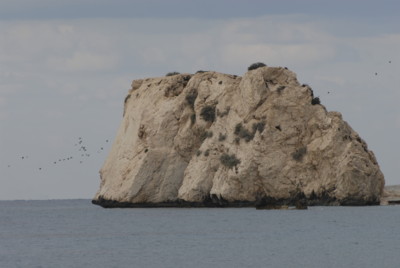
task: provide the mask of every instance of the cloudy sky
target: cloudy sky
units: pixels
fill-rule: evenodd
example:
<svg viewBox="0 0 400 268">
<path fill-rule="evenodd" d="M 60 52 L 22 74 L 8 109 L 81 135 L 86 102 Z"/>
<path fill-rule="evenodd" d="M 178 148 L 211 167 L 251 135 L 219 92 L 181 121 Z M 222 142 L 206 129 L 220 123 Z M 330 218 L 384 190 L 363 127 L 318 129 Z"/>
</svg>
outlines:
<svg viewBox="0 0 400 268">
<path fill-rule="evenodd" d="M 229 0 L 131 0 L 59 0 L 0 0 L 0 199 L 39 199 L 92 198 L 100 185 L 98 172 L 106 157 L 122 118 L 123 101 L 133 79 L 162 76 L 171 71 L 188 72 L 193 73 L 201 69 L 240 75 L 244 74 L 251 63 L 261 61 L 270 66 L 285 66 L 297 73 L 299 82 L 309 84 L 328 110 L 341 112 L 344 118 L 360 135 L 374 152 L 385 176 L 386 184 L 400 184 L 400 141 L 400 27 L 400 1 L 383 0 L 379 1 L 361 0 L 336 1 L 314 0 L 249 1 Z"/>
</svg>

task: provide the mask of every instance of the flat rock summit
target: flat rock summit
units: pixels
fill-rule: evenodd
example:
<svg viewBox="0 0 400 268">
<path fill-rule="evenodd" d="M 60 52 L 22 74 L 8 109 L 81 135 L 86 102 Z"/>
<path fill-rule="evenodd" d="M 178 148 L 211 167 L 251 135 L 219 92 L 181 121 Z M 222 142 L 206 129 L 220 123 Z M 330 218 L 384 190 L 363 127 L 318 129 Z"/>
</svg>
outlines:
<svg viewBox="0 0 400 268">
<path fill-rule="evenodd" d="M 99 189 L 92 202 L 104 207 L 233 207 L 278 204 L 292 205 L 303 199 L 310 205 L 379 205 L 384 185 L 384 178 L 373 152 L 369 150 L 367 144 L 343 119 L 339 112 L 328 112 L 313 93 L 310 86 L 299 83 L 295 73 L 286 68 L 265 66 L 246 72 L 242 77 L 209 71 L 192 74 L 177 74 L 163 77 L 134 80 L 125 101 L 123 119 L 110 152 L 100 172 L 101 181 Z"/>
</svg>

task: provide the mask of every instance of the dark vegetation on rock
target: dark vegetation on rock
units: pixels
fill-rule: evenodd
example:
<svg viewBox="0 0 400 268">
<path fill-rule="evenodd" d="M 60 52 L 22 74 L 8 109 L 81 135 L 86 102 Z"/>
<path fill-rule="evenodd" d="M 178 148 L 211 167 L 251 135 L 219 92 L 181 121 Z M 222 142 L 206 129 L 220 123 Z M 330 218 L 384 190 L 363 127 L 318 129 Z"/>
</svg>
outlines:
<svg viewBox="0 0 400 268">
<path fill-rule="evenodd" d="M 265 127 L 266 123 L 265 121 L 261 121 L 261 122 L 254 123 L 252 126 L 253 132 L 254 134 L 257 130 L 258 131 L 261 133 L 263 132 Z"/>
<path fill-rule="evenodd" d="M 213 122 L 215 121 L 215 106 L 208 105 L 203 107 L 200 113 L 200 115 L 204 121 Z"/>
<path fill-rule="evenodd" d="M 175 71 L 173 72 L 169 72 L 166 74 L 167 78 L 168 76 L 172 76 L 180 74 L 181 73 Z"/>
<path fill-rule="evenodd" d="M 240 123 L 236 124 L 234 131 L 234 133 L 239 139 L 242 138 L 247 142 L 251 141 L 254 137 L 257 131 L 261 132 L 260 133 L 264 130 L 265 126 L 265 121 L 260 121 L 262 122 L 253 123 L 252 128 L 252 132 L 251 132 L 242 125 L 242 123 Z"/>
<path fill-rule="evenodd" d="M 185 98 L 188 104 L 193 108 L 194 108 L 195 101 L 197 97 L 198 93 L 196 89 L 195 91 L 194 89 L 189 92 L 188 93 Z"/>
<path fill-rule="evenodd" d="M 223 165 L 228 167 L 231 168 L 232 168 L 240 164 L 240 160 L 234 155 L 236 154 L 227 154 L 225 153 L 221 155 L 220 160 Z"/>
<path fill-rule="evenodd" d="M 219 133 L 218 141 L 224 141 L 226 139 L 226 135 L 225 135 L 221 133 Z"/>
<path fill-rule="evenodd" d="M 319 97 L 314 97 L 311 102 L 312 105 L 321 104 L 320 99 Z"/>
<path fill-rule="evenodd" d="M 245 128 L 241 123 L 238 123 L 235 127 L 234 134 L 238 136 L 239 138 L 243 138 L 246 142 L 248 142 L 254 138 L 254 133 L 252 133 Z"/>
<path fill-rule="evenodd" d="M 199 136 L 201 141 L 203 141 L 208 138 L 211 138 L 213 136 L 213 132 L 211 131 L 201 130 Z"/>
<path fill-rule="evenodd" d="M 297 161 L 301 161 L 306 153 L 307 153 L 307 149 L 306 147 L 302 147 L 298 149 L 293 153 L 292 154 L 293 159 Z"/>
<path fill-rule="evenodd" d="M 258 62 L 256 63 L 251 64 L 248 68 L 248 71 L 257 69 L 261 67 L 265 67 L 267 65 L 261 62 Z"/>
</svg>

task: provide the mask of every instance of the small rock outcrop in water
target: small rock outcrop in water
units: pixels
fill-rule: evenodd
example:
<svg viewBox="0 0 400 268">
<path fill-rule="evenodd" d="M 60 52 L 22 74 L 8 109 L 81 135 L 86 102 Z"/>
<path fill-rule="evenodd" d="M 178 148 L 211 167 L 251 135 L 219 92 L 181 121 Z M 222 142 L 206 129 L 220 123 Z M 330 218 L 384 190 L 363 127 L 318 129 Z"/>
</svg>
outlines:
<svg viewBox="0 0 400 268">
<path fill-rule="evenodd" d="M 384 179 L 374 155 L 368 148 L 365 142 L 342 118 L 340 113 L 327 111 L 314 96 L 311 88 L 298 82 L 295 73 L 285 68 L 275 67 L 262 67 L 246 72 L 243 77 L 211 72 L 200 72 L 196 74 L 179 74 L 165 77 L 134 80 L 125 102 L 123 119 L 110 153 L 100 172 L 101 178 L 100 187 L 92 202 L 105 207 L 195 206 L 237 206 L 292 205 L 304 200 L 310 205 L 368 205 L 379 204 L 384 184 Z"/>
<path fill-rule="evenodd" d="M 400 205 L 400 185 L 393 185 L 389 186 L 385 186 L 381 200 L 381 205 Z"/>
</svg>

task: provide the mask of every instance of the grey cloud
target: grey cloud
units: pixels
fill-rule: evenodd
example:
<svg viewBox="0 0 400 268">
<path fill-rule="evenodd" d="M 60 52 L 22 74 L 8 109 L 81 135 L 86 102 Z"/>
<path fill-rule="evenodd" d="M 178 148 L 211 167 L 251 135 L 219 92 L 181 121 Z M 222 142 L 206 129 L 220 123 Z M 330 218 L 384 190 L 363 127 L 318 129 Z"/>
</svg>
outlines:
<svg viewBox="0 0 400 268">
<path fill-rule="evenodd" d="M 3 0 L 0 12 L 0 18 L 9 20 L 22 19 L 26 20 L 39 19 L 58 19 L 63 18 L 67 19 L 88 18 L 203 18 L 220 19 L 238 17 L 251 17 L 278 14 L 311 14 L 315 16 L 335 18 L 347 17 L 370 18 L 396 17 L 399 6 L 399 2 L 395 0 L 387 0 L 381 1 L 365 0 L 361 2 L 356 0 L 344 1 L 318 0 L 291 1 L 287 0 L 280 1 L 268 0 L 237 1 L 223 0 L 205 0 L 201 1 L 191 0 L 120 0 L 116 1 L 100 0 L 63 0 L 59 1 L 43 0 L 32 1 L 28 0 Z"/>
</svg>

